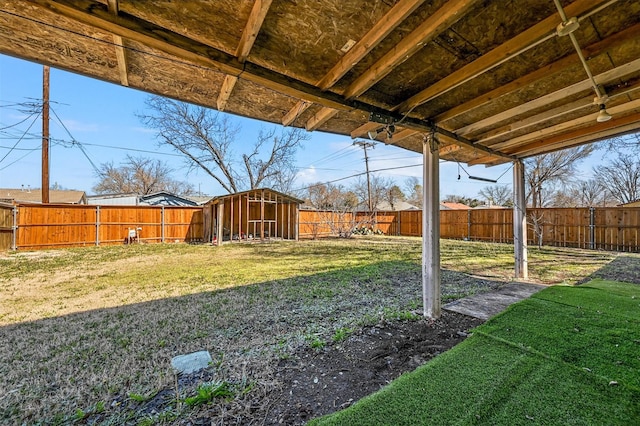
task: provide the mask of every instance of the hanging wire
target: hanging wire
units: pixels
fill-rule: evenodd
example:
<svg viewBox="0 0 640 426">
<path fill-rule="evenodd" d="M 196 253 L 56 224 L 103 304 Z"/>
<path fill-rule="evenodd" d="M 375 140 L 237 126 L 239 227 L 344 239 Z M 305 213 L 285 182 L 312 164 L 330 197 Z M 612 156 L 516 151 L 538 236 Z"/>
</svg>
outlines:
<svg viewBox="0 0 640 426">
<path fill-rule="evenodd" d="M 16 142 L 10 150 L 0 159 L 0 163 L 2 163 L 7 157 L 12 152 L 28 133 L 31 128 L 39 117 L 41 113 L 37 113 L 28 128 L 24 131 L 22 135 Z"/>
</svg>

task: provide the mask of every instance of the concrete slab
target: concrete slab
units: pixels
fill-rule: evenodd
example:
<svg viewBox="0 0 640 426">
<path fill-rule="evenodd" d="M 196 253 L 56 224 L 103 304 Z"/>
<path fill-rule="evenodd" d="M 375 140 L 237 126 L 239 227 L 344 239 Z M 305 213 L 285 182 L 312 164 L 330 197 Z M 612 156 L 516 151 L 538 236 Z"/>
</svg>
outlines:
<svg viewBox="0 0 640 426">
<path fill-rule="evenodd" d="M 180 373 L 185 374 L 189 374 L 198 371 L 207 367 L 212 361 L 211 354 L 207 351 L 199 351 L 193 353 L 177 356 L 172 359 L 171 362 L 172 367 Z"/>
<path fill-rule="evenodd" d="M 513 282 L 493 291 L 469 296 L 444 305 L 443 309 L 486 320 L 506 309 L 510 305 L 519 301 L 527 298 L 546 287 L 543 285 Z"/>
</svg>

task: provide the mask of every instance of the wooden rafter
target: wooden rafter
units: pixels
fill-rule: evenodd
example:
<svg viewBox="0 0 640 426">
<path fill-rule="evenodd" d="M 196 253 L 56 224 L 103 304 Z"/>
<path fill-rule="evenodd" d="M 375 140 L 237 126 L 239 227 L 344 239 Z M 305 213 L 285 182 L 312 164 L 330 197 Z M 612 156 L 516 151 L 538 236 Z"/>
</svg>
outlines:
<svg viewBox="0 0 640 426">
<path fill-rule="evenodd" d="M 424 103 L 434 99 L 517 56 L 547 40 L 555 36 L 555 31 L 560 19 L 558 14 L 553 14 L 536 25 L 521 33 L 472 62 L 452 73 L 398 105 L 396 109 L 403 113 L 407 112 Z M 564 8 L 567 16 L 579 16 L 610 0 L 578 0 Z"/>
<path fill-rule="evenodd" d="M 501 157 L 493 156 L 494 155 L 491 155 L 487 156 L 481 156 L 467 162 L 468 165 L 471 166 L 490 163 L 490 162 L 495 161 L 501 159 Z"/>
<path fill-rule="evenodd" d="M 340 60 L 316 85 L 322 89 L 325 90 L 332 86 L 350 70 L 361 60 L 414 11 L 426 0 L 401 0 L 392 8 L 377 22 L 373 26 Z"/>
<path fill-rule="evenodd" d="M 518 145 L 523 145 L 538 140 L 547 139 L 557 134 L 561 134 L 577 128 L 588 127 L 596 120 L 598 112 L 595 111 L 591 113 L 573 120 L 567 121 L 532 132 L 522 136 L 510 140 L 500 144 L 500 148 L 509 150 L 512 146 L 518 152 Z M 627 114 L 640 108 L 640 98 L 614 107 L 608 107 L 607 110 L 613 117 Z"/>
<path fill-rule="evenodd" d="M 331 108 L 322 108 L 308 120 L 305 126 L 307 131 L 312 131 L 317 129 L 338 113 L 338 110 Z"/>
<path fill-rule="evenodd" d="M 568 97 L 583 92 L 591 90 L 592 84 L 588 78 L 579 82 L 569 86 L 504 111 L 482 120 L 479 120 L 462 128 L 456 129 L 455 133 L 464 136 L 474 133 L 480 132 L 495 125 L 539 108 L 552 104 Z M 640 71 L 640 58 L 630 62 L 597 75 L 593 77 L 598 84 L 606 84 L 628 75 Z M 494 148 L 501 146 L 500 144 L 495 144 Z"/>
<path fill-rule="evenodd" d="M 293 123 L 299 116 L 301 114 L 309 108 L 313 104 L 310 102 L 302 101 L 298 101 L 294 107 L 289 110 L 282 118 L 282 125 L 287 126 Z"/>
<path fill-rule="evenodd" d="M 576 63 L 579 59 L 577 54 L 573 54 L 547 65 L 532 72 L 473 99 L 457 106 L 435 117 L 435 121 L 440 125 L 451 130 L 445 123 L 447 121 L 486 105 L 503 96 L 508 95 L 517 90 L 523 87 L 529 86 L 537 81 L 561 71 Z M 640 24 L 638 24 L 611 36 L 606 39 L 593 44 L 583 49 L 584 56 L 588 58 L 592 58 L 606 52 L 608 50 L 619 46 L 629 39 L 636 39 L 640 38 Z"/>
<path fill-rule="evenodd" d="M 236 51 L 236 55 L 240 62 L 244 62 L 248 56 L 258 35 L 258 34 L 273 0 L 255 0 L 253 7 L 251 11 Z"/>
<path fill-rule="evenodd" d="M 455 144 L 450 144 L 439 149 L 439 155 L 441 156 L 453 153 L 458 151 L 462 149 L 463 148 L 459 145 Z"/>
<path fill-rule="evenodd" d="M 128 71 L 126 58 L 124 46 L 122 37 L 114 34 L 113 39 L 115 50 L 118 68 L 120 79 L 121 84 L 124 86 L 129 86 L 128 77 Z M 108 9 L 110 13 L 117 16 L 119 12 L 119 0 L 108 0 Z"/>
<path fill-rule="evenodd" d="M 254 4 L 244 29 L 239 43 L 235 53 L 238 59 L 241 63 L 245 62 L 256 39 L 267 13 L 273 0 L 255 0 Z M 226 75 L 221 88 L 217 101 L 217 107 L 219 111 L 223 111 L 229 99 L 238 80 L 238 77 L 233 75 Z"/>
<path fill-rule="evenodd" d="M 236 57 L 151 23 L 129 15 L 125 16 L 121 13 L 117 16 L 111 15 L 101 4 L 88 0 L 24 0 L 52 11 L 56 14 L 125 38 L 140 42 L 165 53 L 204 67 L 211 68 L 223 73 L 235 76 L 242 74 L 244 79 L 279 93 L 340 110 L 352 110 L 355 103 L 348 104 L 340 95 L 321 91 L 316 87 L 249 62 L 241 64 Z"/>
<path fill-rule="evenodd" d="M 586 140 L 594 140 L 594 135 L 598 135 L 602 138 L 628 133 L 633 124 L 637 130 L 637 124 L 640 123 L 640 113 L 636 113 L 620 118 L 614 118 L 606 122 L 598 123 L 594 119 L 591 126 L 571 131 L 550 137 L 546 139 L 537 140 L 526 145 L 516 147 L 510 150 L 515 154 L 525 157 L 535 155 L 541 152 L 547 152 L 551 146 L 556 150 L 578 145 L 580 138 L 586 138 L 579 143 L 582 143 Z"/>
<path fill-rule="evenodd" d="M 371 122 L 367 122 L 350 133 L 351 138 L 356 138 L 361 137 L 368 136 L 368 132 L 376 130 L 382 126 L 380 123 Z"/>
<path fill-rule="evenodd" d="M 375 47 L 394 29 L 409 15 L 425 1 L 423 0 L 401 0 L 382 17 L 338 62 L 323 78 L 319 80 L 316 84 L 320 89 L 325 90 L 332 86 Z M 282 122 L 285 126 L 291 124 L 293 121 L 292 117 L 297 117 L 300 113 L 300 106 L 298 103 L 285 115 Z M 304 109 L 311 105 L 307 104 Z"/>
<path fill-rule="evenodd" d="M 344 96 L 349 99 L 359 96 L 387 75 L 396 67 L 401 64 L 449 27 L 463 17 L 468 10 L 475 4 L 478 0 L 452 0 L 447 2 L 427 19 L 415 30 L 404 38 L 390 51 L 355 80 L 345 91 Z"/>
<path fill-rule="evenodd" d="M 405 129 L 398 131 L 392 136 L 393 143 L 396 143 L 402 140 L 417 134 L 419 133 L 418 131 L 411 129 Z"/>
<path fill-rule="evenodd" d="M 223 81 L 217 100 L 217 109 L 220 111 L 224 111 L 224 110 L 233 90 L 238 79 L 239 78 L 231 75 L 226 75 Z"/>
</svg>

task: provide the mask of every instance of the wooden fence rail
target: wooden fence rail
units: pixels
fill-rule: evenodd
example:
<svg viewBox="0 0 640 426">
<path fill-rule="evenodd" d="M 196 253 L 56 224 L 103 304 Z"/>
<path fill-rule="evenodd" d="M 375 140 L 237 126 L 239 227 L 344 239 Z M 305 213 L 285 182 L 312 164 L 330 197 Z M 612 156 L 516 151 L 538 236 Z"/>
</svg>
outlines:
<svg viewBox="0 0 640 426">
<path fill-rule="evenodd" d="M 123 244 L 130 229 L 139 229 L 139 239 L 145 242 L 203 242 L 204 231 L 202 207 L 52 205 L 22 204 L 16 206 L 0 204 L 0 250 L 19 249 L 35 249 L 109 244 Z M 531 209 L 527 210 L 528 228 L 528 244 L 630 252 L 640 252 L 640 208 L 557 208 Z M 314 238 L 332 235 L 336 229 L 349 229 L 357 224 L 378 229 L 387 235 L 420 236 L 422 232 L 422 211 L 412 211 L 365 213 L 341 213 L 301 210 L 299 216 L 299 237 Z M 465 211 L 455 210 L 441 211 L 441 238 L 509 243 L 513 242 L 513 213 L 511 209 L 474 209 Z"/>
<path fill-rule="evenodd" d="M 544 208 L 527 210 L 528 245 L 544 245 L 629 252 L 640 252 L 640 208 L 616 207 L 604 208 Z M 513 209 L 472 209 L 470 210 L 444 210 L 440 212 L 441 238 L 506 243 L 513 243 Z M 422 236 L 422 211 L 400 211 L 398 212 L 377 212 L 368 224 L 382 231 L 387 235 Z M 309 229 L 322 229 L 323 232 L 316 236 L 328 235 L 330 231 L 331 212 L 314 212 L 300 211 L 300 237 L 315 237 Z"/>
<path fill-rule="evenodd" d="M 203 215 L 201 207 L 128 206 L 58 205 L 20 204 L 16 206 L 0 206 L 0 249 L 36 249 L 96 245 L 123 244 L 127 239 L 130 230 L 135 230 L 139 242 L 192 242 L 203 241 Z"/>
</svg>

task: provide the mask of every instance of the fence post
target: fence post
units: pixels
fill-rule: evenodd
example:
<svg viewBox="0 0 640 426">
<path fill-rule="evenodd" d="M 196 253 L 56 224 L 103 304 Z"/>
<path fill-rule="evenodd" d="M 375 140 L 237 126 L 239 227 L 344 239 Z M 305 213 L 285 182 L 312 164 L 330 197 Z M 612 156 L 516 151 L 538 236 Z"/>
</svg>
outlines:
<svg viewBox="0 0 640 426">
<path fill-rule="evenodd" d="M 96 206 L 96 222 L 95 241 L 95 245 L 98 246 L 99 246 L 100 241 L 99 240 L 100 217 L 100 205 Z"/>
<path fill-rule="evenodd" d="M 11 249 L 15 251 L 16 249 L 17 251 L 17 235 L 18 227 L 17 223 L 18 207 L 14 205 L 12 213 L 13 218 L 12 233 L 12 244 Z"/>
<path fill-rule="evenodd" d="M 590 249 L 595 249 L 595 210 L 594 206 L 589 208 L 590 212 L 590 223 L 589 221 L 590 234 L 589 239 L 590 237 L 589 245 Z"/>
<path fill-rule="evenodd" d="M 467 212 L 467 229 L 468 233 L 467 240 L 470 241 L 471 241 L 471 209 L 468 209 Z"/>
<path fill-rule="evenodd" d="M 165 211 L 164 206 L 161 206 L 161 242 L 164 243 L 165 241 Z"/>
</svg>

